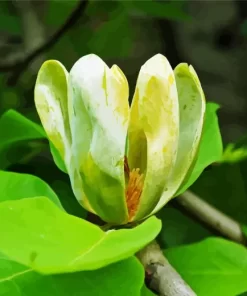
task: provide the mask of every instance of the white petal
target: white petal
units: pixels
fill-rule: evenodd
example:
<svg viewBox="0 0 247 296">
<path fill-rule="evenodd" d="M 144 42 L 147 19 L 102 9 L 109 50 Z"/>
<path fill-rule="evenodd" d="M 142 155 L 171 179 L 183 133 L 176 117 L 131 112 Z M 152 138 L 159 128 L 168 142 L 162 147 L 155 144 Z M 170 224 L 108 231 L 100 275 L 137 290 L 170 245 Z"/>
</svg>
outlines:
<svg viewBox="0 0 247 296">
<path fill-rule="evenodd" d="M 115 68 L 111 71 L 103 61 L 95 55 L 88 55 L 77 61 L 70 72 L 69 81 L 69 92 L 72 99 L 71 126 L 72 133 L 73 151 L 74 156 L 78 164 L 79 171 L 81 175 L 85 192 L 89 199 L 90 203 L 100 217 L 104 220 L 119 223 L 123 222 L 127 214 L 124 189 L 125 185 L 124 172 L 124 157 L 128 120 L 128 108 L 126 112 L 126 106 L 128 103 L 128 86 L 127 81 L 122 73 Z M 125 106 L 124 110 L 120 106 Z"/>
</svg>

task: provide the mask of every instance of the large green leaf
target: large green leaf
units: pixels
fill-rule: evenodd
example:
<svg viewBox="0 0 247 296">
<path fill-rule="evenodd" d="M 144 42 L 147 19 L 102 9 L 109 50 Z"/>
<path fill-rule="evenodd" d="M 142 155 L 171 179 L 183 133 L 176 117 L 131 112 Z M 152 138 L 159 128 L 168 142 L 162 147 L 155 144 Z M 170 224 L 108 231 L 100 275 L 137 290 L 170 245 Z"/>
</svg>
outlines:
<svg viewBox="0 0 247 296">
<path fill-rule="evenodd" d="M 221 295 L 228 296 L 234 296 L 247 291 L 247 250 L 244 246 L 219 238 L 210 238 L 198 243 L 166 250 L 165 255 L 169 261 L 188 283 L 199 296 L 217 296 Z"/>
<path fill-rule="evenodd" d="M 107 232 L 102 231 L 99 227 L 86 221 L 66 213 L 54 205 L 49 199 L 42 197 L 28 199 L 24 199 L 17 201 L 8 201 L 0 203 L 0 215 L 1 219 L 0 228 L 0 236 L 1 238 L 0 251 L 10 258 L 35 270 L 46 274 L 67 272 L 96 269 L 127 258 L 133 255 L 156 237 L 161 228 L 161 221 L 154 217 L 150 218 L 138 226 L 132 229 L 111 230 Z"/>
<path fill-rule="evenodd" d="M 194 167 L 190 176 L 188 180 L 184 185 L 179 191 L 177 195 L 181 194 L 183 192 L 193 184 L 203 171 L 206 167 L 215 162 L 221 160 L 223 151 L 223 147 L 222 140 L 218 123 L 218 120 L 216 112 L 220 106 L 214 103 L 207 103 L 206 108 L 205 121 L 198 153 L 198 156 Z"/>
<path fill-rule="evenodd" d="M 29 268 L 10 260 L 6 257 L 0 254 L 0 296 L 41 296 L 45 295 L 50 296 L 84 296 L 88 295 L 93 296 L 109 296 L 140 295 L 140 290 L 143 283 L 144 271 L 139 262 L 133 257 L 128 259 L 108 266 L 99 270 L 78 272 L 70 274 L 66 274 L 45 276 L 38 273 Z"/>
<path fill-rule="evenodd" d="M 50 186 L 43 181 L 37 177 L 31 175 L 2 171 L 0 171 L 0 181 L 1 187 L 0 198 L 0 202 L 11 200 L 17 200 L 25 198 L 30 198 L 35 197 L 38 195 L 42 195 L 48 198 L 58 206 L 62 209 L 62 206 L 57 196 L 54 192 L 50 187 Z"/>
<path fill-rule="evenodd" d="M 21 145 L 23 148 L 23 143 L 27 143 L 34 140 L 39 140 L 46 139 L 47 137 L 42 127 L 27 118 L 19 113 L 15 111 L 10 109 L 1 116 L 0 121 L 0 168 L 3 169 L 7 168 L 9 165 L 22 159 L 27 152 L 19 149 Z M 66 171 L 64 164 L 59 154 L 52 144 L 50 144 L 51 153 L 56 164 L 62 171 Z M 33 150 L 34 148 L 32 145 L 31 147 Z M 40 147 L 37 145 L 38 149 Z"/>
</svg>

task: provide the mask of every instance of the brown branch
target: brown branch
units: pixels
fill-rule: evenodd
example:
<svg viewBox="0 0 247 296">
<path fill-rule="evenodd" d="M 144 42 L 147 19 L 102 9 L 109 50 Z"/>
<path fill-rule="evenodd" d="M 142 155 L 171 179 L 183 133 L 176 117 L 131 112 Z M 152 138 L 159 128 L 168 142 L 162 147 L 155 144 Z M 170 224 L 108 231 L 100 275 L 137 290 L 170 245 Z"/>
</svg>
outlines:
<svg viewBox="0 0 247 296">
<path fill-rule="evenodd" d="M 22 50 L 22 59 L 26 57 L 40 46 L 46 41 L 45 26 L 43 22 L 41 21 L 39 13 L 41 9 L 40 4 L 32 0 L 24 0 L 26 1 L 18 0 L 12 0 L 13 3 L 19 16 L 23 34 L 22 35 L 23 39 Z M 30 64 L 30 68 L 33 73 L 37 73 L 40 66 L 45 60 L 45 55 L 44 53 L 40 54 L 33 63 Z"/>
<path fill-rule="evenodd" d="M 136 255 L 144 267 L 147 273 L 150 277 L 150 281 L 149 285 L 151 289 L 152 289 L 156 292 L 161 296 L 196 296 L 195 292 L 194 292 L 182 278 L 170 264 L 165 257 L 156 241 L 154 241 L 148 245 L 140 251 Z"/>
<path fill-rule="evenodd" d="M 8 83 L 10 85 L 14 85 L 18 80 L 23 71 L 27 68 L 32 61 L 43 52 L 52 47 L 64 34 L 67 31 L 73 26 L 75 25 L 84 12 L 87 6 L 88 2 L 88 0 L 81 0 L 78 5 L 68 18 L 64 24 L 42 45 L 34 50 L 33 52 L 29 54 L 23 59 L 19 61 L 12 63 L 13 64 L 0 65 L 0 71 L 5 72 L 13 71 L 13 75 L 9 78 Z"/>
<path fill-rule="evenodd" d="M 190 191 L 185 191 L 181 196 L 177 197 L 174 201 L 178 204 L 178 208 L 184 213 L 184 210 L 196 218 L 196 220 L 208 226 L 214 230 L 221 235 L 229 239 L 242 244 L 246 245 L 246 238 L 239 223 L 230 217 L 225 214 L 221 212 L 205 201 L 200 198 Z"/>
</svg>

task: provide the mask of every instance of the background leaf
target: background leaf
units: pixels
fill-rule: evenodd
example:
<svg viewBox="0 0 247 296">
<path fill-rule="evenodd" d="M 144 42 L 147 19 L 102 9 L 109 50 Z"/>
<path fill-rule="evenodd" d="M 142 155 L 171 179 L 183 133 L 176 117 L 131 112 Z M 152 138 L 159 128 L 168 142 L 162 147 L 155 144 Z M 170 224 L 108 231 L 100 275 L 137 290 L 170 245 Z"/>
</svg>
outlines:
<svg viewBox="0 0 247 296">
<path fill-rule="evenodd" d="M 143 285 L 141 292 L 141 296 L 154 296 L 157 294 L 155 294 L 150 290 L 145 286 L 147 285 Z"/>
<path fill-rule="evenodd" d="M 210 238 L 198 243 L 190 245 L 178 247 L 173 249 L 169 249 L 164 252 L 169 261 L 194 290 L 199 296 L 217 296 L 221 295 L 228 296 L 234 296 L 247 291 L 247 250 L 244 246 L 219 238 Z"/>
<path fill-rule="evenodd" d="M 70 215 L 58 209 L 49 199 L 42 197 L 28 199 L 24 199 L 17 201 L 8 201 L 0 203 L 0 214 L 1 218 L 0 231 L 1 242 L 0 247 L 0 251 L 10 258 L 20 263 L 31 267 L 35 270 L 46 274 L 96 269 L 127 258 L 133 255 L 156 237 L 161 228 L 161 223 L 157 218 L 151 217 L 135 228 L 104 232 L 97 226 L 86 221 Z"/>
<path fill-rule="evenodd" d="M 3 169 L 7 168 L 9 165 L 22 159 L 27 151 L 25 150 L 20 150 L 20 146 L 24 147 L 23 146 L 24 141 L 26 147 L 30 141 L 47 139 L 46 133 L 41 126 L 33 122 L 24 116 L 14 110 L 10 110 L 1 115 L 0 122 L 0 168 Z M 50 147 L 53 158 L 56 165 L 64 172 L 66 172 L 65 166 L 63 161 L 54 146 L 50 142 Z M 35 147 L 31 146 L 32 152 Z M 40 147 L 37 142 L 37 147 Z M 13 151 L 13 147 L 16 149 Z M 39 152 L 40 150 L 36 151 Z"/>
<path fill-rule="evenodd" d="M 205 200 L 214 206 L 221 211 L 230 216 L 241 223 L 247 224 L 247 181 L 246 176 L 241 170 L 240 164 L 230 165 L 231 164 L 214 165 L 202 175 L 198 180 L 191 188 L 192 191 Z"/>
<path fill-rule="evenodd" d="M 0 202 L 11 200 L 17 200 L 25 198 L 32 198 L 38 196 L 36 195 L 41 195 L 45 196 L 62 209 L 62 206 L 57 196 L 54 192 L 50 187 L 50 186 L 43 181 L 37 177 L 30 175 L 26 174 L 22 174 L 10 172 L 0 171 L 0 181 L 1 187 L 0 198 Z"/>
<path fill-rule="evenodd" d="M 16 170 L 16 167 L 12 167 L 14 163 L 27 163 L 31 164 L 31 160 L 42 150 L 47 149 L 48 145 L 40 140 L 47 139 L 46 135 L 42 127 L 14 110 L 9 110 L 0 117 L 0 169 L 9 169 L 11 164 L 12 166 L 11 170 Z M 73 194 L 68 176 L 61 173 L 49 163 L 49 159 L 42 157 L 38 164 L 37 162 L 33 165 L 35 169 L 32 169 L 30 173 L 37 175 L 42 169 L 44 172 L 40 177 L 48 182 L 55 190 L 65 208 L 69 213 L 82 217 L 86 217 L 86 212 L 77 201 Z M 4 179 L 0 180 L 5 188 L 5 192 L 2 192 L 1 200 L 6 199 L 19 198 L 20 196 L 23 198 L 31 196 L 45 196 L 50 197 L 50 192 L 55 195 L 51 188 L 43 181 L 30 175 L 26 175 L 10 173 L 1 173 Z M 53 145 L 54 144 L 50 143 L 50 150 L 53 156 L 54 161 L 57 166 L 62 172 L 67 172 L 63 161 L 60 155 Z M 54 180 L 47 179 L 45 178 L 50 175 L 55 176 Z M 46 173 L 48 169 L 51 174 Z M 6 198 L 8 194 L 11 198 Z M 61 204 L 56 196 L 57 201 Z M 48 190 L 43 188 L 50 188 Z"/>
<path fill-rule="evenodd" d="M 22 265 L 10 260 L 0 253 L 0 296 L 41 296 L 45 295 L 50 296 L 83 296 L 87 295 L 94 296 L 114 296 L 139 295 L 141 287 L 143 284 L 144 271 L 137 259 L 133 257 L 128 259 L 108 266 L 99 270 L 79 272 L 68 274 L 44 276 Z"/>
<path fill-rule="evenodd" d="M 179 210 L 168 205 L 163 208 L 158 214 L 158 218 L 162 219 L 162 229 L 158 236 L 159 242 L 163 248 L 166 248 L 197 242 L 207 237 L 212 235 L 211 231 L 205 228 L 200 224 L 196 221 L 187 216 L 183 213 L 179 211 Z"/>
<path fill-rule="evenodd" d="M 237 163 L 242 161 L 247 158 L 247 147 L 243 147 L 237 148 L 234 143 L 229 143 L 226 147 L 224 151 L 223 155 L 220 161 L 220 162 L 229 163 Z"/>
</svg>

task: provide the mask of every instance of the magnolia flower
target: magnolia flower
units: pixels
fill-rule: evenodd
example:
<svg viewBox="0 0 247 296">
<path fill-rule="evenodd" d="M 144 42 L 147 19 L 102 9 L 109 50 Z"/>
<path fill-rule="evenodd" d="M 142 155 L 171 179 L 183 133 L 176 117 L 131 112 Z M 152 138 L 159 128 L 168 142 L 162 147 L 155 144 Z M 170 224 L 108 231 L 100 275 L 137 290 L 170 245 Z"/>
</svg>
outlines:
<svg viewBox="0 0 247 296">
<path fill-rule="evenodd" d="M 169 201 L 177 193 L 188 177 L 194 165 L 202 131 L 205 108 L 205 98 L 198 77 L 193 67 L 183 63 L 178 65 L 174 71 L 166 58 L 160 54 L 155 55 L 142 66 L 139 74 L 131 107 L 128 102 L 129 92 L 127 79 L 119 67 L 115 65 L 110 68 L 97 55 L 91 54 L 79 59 L 68 73 L 64 66 L 59 62 L 54 60 L 46 61 L 39 71 L 35 88 L 35 104 L 46 133 L 64 161 L 71 183 L 74 194 L 81 205 L 89 211 L 96 214 L 107 223 L 122 224 L 143 219 L 155 213 Z"/>
</svg>

